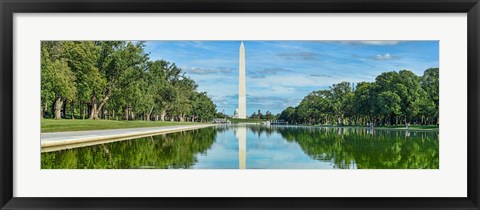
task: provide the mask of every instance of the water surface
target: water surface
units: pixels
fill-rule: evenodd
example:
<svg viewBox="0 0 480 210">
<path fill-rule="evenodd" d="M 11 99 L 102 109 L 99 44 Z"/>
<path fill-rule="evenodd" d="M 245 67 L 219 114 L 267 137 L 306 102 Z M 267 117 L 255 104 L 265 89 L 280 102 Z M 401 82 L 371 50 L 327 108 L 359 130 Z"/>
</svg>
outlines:
<svg viewBox="0 0 480 210">
<path fill-rule="evenodd" d="M 347 128 L 327 128 L 308 126 L 272 126 L 250 125 L 233 125 L 213 127 L 117 142 L 54 152 L 42 153 L 41 162 L 42 169 L 58 168 L 81 169 L 232 169 L 365 169 L 439 169 L 439 152 L 438 131 L 413 131 L 385 129 Z"/>
</svg>

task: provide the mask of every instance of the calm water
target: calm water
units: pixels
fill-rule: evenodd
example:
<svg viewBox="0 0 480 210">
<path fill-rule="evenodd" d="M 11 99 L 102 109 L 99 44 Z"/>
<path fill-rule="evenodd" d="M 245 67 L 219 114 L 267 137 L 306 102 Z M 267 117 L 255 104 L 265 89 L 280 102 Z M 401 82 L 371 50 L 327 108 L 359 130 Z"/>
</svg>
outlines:
<svg viewBox="0 0 480 210">
<path fill-rule="evenodd" d="M 239 126 L 221 126 L 124 141 L 47 153 L 42 153 L 41 160 L 43 169 L 55 168 L 108 169 L 155 168 L 164 169 L 168 168 L 183 169 L 189 168 L 198 169 L 236 169 L 240 168 L 255 169 L 406 169 L 439 169 L 439 152 L 438 131 L 408 131 L 354 128 L 321 128 L 317 127 L 273 126 L 237 125 Z"/>
</svg>

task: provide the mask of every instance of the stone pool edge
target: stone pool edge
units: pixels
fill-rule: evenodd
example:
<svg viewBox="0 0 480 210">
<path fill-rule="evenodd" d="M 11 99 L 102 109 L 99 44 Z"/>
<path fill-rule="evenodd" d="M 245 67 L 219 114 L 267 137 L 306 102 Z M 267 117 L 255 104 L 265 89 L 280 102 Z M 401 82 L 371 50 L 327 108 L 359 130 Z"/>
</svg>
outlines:
<svg viewBox="0 0 480 210">
<path fill-rule="evenodd" d="M 141 131 L 119 134 L 104 136 L 88 137 L 84 138 L 66 139 L 55 140 L 43 141 L 41 138 L 41 152 L 50 152 L 65 149 L 75 148 L 95 145 L 100 144 L 126 140 L 135 138 L 139 138 L 172 133 L 193 130 L 210 127 L 216 126 L 219 124 L 207 124 L 203 125 L 189 125 L 183 126 L 179 128 L 171 128 L 157 127 L 162 128 L 161 130 L 145 131 Z"/>
</svg>

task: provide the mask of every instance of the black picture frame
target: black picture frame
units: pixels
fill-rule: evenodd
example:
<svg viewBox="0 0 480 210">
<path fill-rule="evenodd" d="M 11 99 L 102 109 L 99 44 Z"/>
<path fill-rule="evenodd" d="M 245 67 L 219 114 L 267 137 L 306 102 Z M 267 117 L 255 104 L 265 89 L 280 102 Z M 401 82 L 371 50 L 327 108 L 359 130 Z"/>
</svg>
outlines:
<svg viewBox="0 0 480 210">
<path fill-rule="evenodd" d="M 0 152 L 1 156 L 0 173 L 0 203 L 1 209 L 158 209 L 375 209 L 479 209 L 479 167 L 480 151 L 478 140 L 480 131 L 478 122 L 479 116 L 479 103 L 480 85 L 479 62 L 480 58 L 479 47 L 479 22 L 480 6 L 478 0 L 327 0 L 191 0 L 100 0 L 96 1 L 88 0 L 0 0 L 1 18 L 1 57 L 0 96 L 1 100 L 0 111 L 1 124 L 0 129 Z M 13 17 L 14 13 L 158 13 L 200 13 L 204 12 L 223 13 L 242 13 L 253 12 L 278 13 L 282 12 L 309 13 L 467 13 L 468 23 L 468 154 L 468 196 L 464 198 L 304 198 L 117 198 L 35 198 L 13 197 L 13 139 L 13 111 L 15 107 L 13 100 Z"/>
</svg>

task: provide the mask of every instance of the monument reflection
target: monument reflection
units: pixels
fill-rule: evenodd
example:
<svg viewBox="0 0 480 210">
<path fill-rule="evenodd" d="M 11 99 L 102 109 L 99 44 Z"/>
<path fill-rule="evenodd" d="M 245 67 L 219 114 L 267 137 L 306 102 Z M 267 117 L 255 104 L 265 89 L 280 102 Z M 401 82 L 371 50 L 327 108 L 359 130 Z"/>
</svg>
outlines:
<svg viewBox="0 0 480 210">
<path fill-rule="evenodd" d="M 246 145 L 247 133 L 247 129 L 245 125 L 234 128 L 236 129 L 235 130 L 235 135 L 238 141 L 238 145 L 239 161 L 239 168 L 242 169 L 246 169 Z"/>
</svg>

